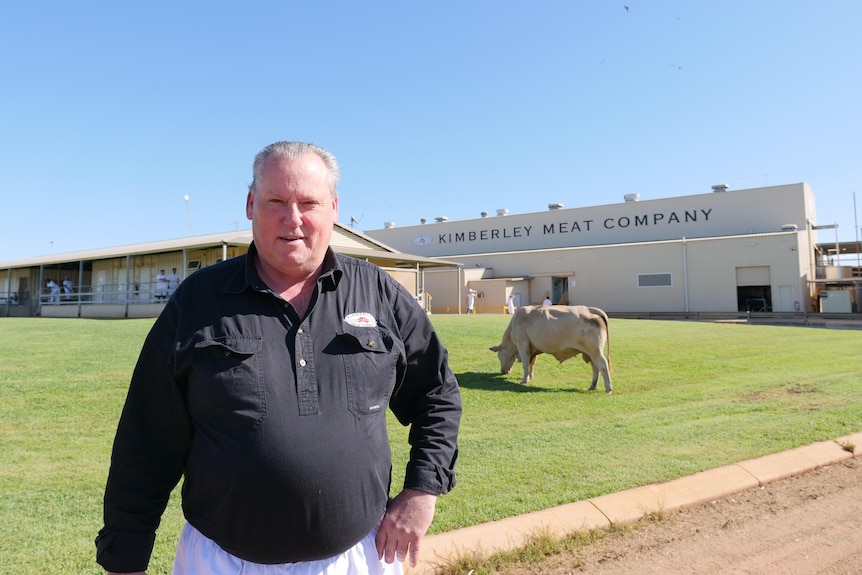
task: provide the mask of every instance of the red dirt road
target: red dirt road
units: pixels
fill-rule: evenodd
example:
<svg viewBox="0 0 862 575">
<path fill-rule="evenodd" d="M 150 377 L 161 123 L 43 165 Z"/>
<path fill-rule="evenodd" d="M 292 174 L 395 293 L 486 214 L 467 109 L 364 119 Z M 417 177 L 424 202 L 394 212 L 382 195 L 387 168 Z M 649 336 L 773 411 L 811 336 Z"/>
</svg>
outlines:
<svg viewBox="0 0 862 575">
<path fill-rule="evenodd" d="M 675 512 L 657 521 L 639 524 L 631 530 L 615 533 L 581 551 L 550 557 L 538 565 L 512 566 L 504 571 L 504 575 L 561 575 L 587 573 L 591 575 L 714 574 L 801 575 L 862 575 L 862 460 L 857 457 L 714 501 Z"/>
</svg>

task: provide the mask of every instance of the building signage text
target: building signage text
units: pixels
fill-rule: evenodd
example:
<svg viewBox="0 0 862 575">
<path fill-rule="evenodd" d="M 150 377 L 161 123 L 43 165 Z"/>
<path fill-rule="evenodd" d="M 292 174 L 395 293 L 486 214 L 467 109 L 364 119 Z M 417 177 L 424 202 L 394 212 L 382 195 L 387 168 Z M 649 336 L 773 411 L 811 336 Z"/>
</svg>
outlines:
<svg viewBox="0 0 862 575">
<path fill-rule="evenodd" d="M 485 229 L 477 231 L 447 232 L 437 234 L 437 243 L 448 244 L 492 240 L 528 238 L 538 235 L 551 235 L 593 231 L 597 229 L 609 230 L 688 223 L 708 222 L 712 208 L 681 212 L 657 213 L 632 216 L 610 217 L 601 220 L 589 219 L 553 223 L 541 225 L 541 230 L 536 226 L 530 225 Z M 428 236 L 424 236 L 425 241 L 420 245 L 429 245 Z"/>
</svg>

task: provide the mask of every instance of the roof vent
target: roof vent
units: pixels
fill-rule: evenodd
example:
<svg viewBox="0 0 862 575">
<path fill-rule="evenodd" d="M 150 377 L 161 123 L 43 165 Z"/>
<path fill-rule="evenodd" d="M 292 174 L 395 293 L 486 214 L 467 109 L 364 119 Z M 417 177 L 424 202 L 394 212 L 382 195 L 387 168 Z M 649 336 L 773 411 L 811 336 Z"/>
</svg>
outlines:
<svg viewBox="0 0 862 575">
<path fill-rule="evenodd" d="M 449 218 L 446 216 L 438 216 L 434 218 L 437 223 L 440 223 L 448 221 Z"/>
<path fill-rule="evenodd" d="M 784 231 L 797 231 L 799 227 L 795 224 L 785 224 L 781 226 L 781 230 Z"/>
<path fill-rule="evenodd" d="M 637 202 L 639 199 L 639 194 L 637 193 L 629 193 L 631 194 L 626 194 L 624 197 L 625 202 Z"/>
<path fill-rule="evenodd" d="M 482 211 L 480 214 L 482 218 L 486 218 L 488 216 L 488 212 L 486 211 Z"/>
<path fill-rule="evenodd" d="M 509 212 L 508 209 L 504 208 L 502 209 L 497 209 L 496 212 L 497 216 L 504 216 L 508 215 Z"/>
<path fill-rule="evenodd" d="M 715 194 L 716 193 L 726 192 L 729 188 L 730 187 L 726 184 L 717 184 L 712 186 L 712 190 Z"/>
<path fill-rule="evenodd" d="M 548 205 L 548 209 L 551 210 L 558 210 L 564 207 L 565 206 L 561 203 L 549 203 Z"/>
<path fill-rule="evenodd" d="M 420 223 L 424 225 L 425 224 L 427 223 L 427 219 L 425 218 L 421 218 L 420 221 Z"/>
<path fill-rule="evenodd" d="M 384 222 L 384 226 L 386 229 L 390 229 L 395 227 L 395 222 L 393 221 L 386 221 L 388 222 Z"/>
</svg>

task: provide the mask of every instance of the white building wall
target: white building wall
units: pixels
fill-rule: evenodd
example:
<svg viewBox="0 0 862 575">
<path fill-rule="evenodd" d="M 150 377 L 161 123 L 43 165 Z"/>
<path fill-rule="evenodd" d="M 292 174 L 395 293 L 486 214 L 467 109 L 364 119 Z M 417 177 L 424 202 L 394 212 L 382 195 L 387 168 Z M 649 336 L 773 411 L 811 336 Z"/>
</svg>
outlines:
<svg viewBox="0 0 862 575">
<path fill-rule="evenodd" d="M 780 231 L 784 225 L 792 224 L 802 231 L 815 217 L 814 197 L 808 185 L 801 183 L 788 185 L 611 204 L 597 206 L 554 210 L 366 231 L 367 235 L 401 251 L 429 257 L 442 257 L 508 251 L 549 249 L 561 247 L 614 244 L 723 236 Z"/>
<path fill-rule="evenodd" d="M 801 309 L 809 305 L 804 267 L 800 265 L 798 238 L 803 232 L 780 233 L 647 243 L 466 256 L 457 258 L 464 263 L 464 270 L 485 272 L 485 283 L 507 278 L 514 284 L 522 276 L 528 276 L 530 288 L 523 305 L 540 303 L 555 276 L 568 278 L 568 303 L 572 305 L 591 305 L 613 312 L 733 312 L 738 310 L 737 285 L 738 270 L 766 268 L 774 311 L 794 311 L 794 302 L 798 301 Z M 434 295 L 432 311 L 457 306 L 458 271 L 426 273 L 426 284 Z M 639 287 L 639 274 L 670 274 L 670 285 Z M 470 284 L 475 290 L 480 283 L 474 281 Z"/>
<path fill-rule="evenodd" d="M 567 303 L 597 306 L 611 312 L 736 312 L 739 307 L 738 286 L 749 271 L 760 270 L 754 286 L 770 290 L 773 311 L 813 311 L 807 279 L 813 278 L 812 247 L 818 238 L 809 226 L 815 223 L 814 197 L 807 183 L 780 186 L 532 213 L 368 231 L 368 235 L 399 250 L 463 262 L 462 271 L 435 273 L 432 310 L 457 308 L 470 280 L 481 272 L 483 282 L 502 279 L 521 283 L 522 305 L 540 303 L 555 283 L 567 282 Z M 667 285 L 639 286 L 638 274 L 661 274 Z"/>
</svg>

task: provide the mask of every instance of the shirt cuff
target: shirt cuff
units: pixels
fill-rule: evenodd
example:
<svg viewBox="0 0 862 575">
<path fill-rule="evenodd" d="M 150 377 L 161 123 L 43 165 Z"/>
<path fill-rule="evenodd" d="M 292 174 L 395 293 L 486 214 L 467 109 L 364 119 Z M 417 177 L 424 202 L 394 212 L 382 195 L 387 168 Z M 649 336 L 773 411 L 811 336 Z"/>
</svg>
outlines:
<svg viewBox="0 0 862 575">
<path fill-rule="evenodd" d="M 427 464 L 411 463 L 407 466 L 404 483 L 404 488 L 408 488 L 417 490 L 436 495 L 442 495 L 448 493 L 454 487 L 456 482 L 453 470 L 444 467 Z"/>
<path fill-rule="evenodd" d="M 146 571 L 155 541 L 155 534 L 110 530 L 104 527 L 99 533 L 95 541 L 97 551 L 96 560 L 106 571 L 122 573 Z"/>
</svg>

